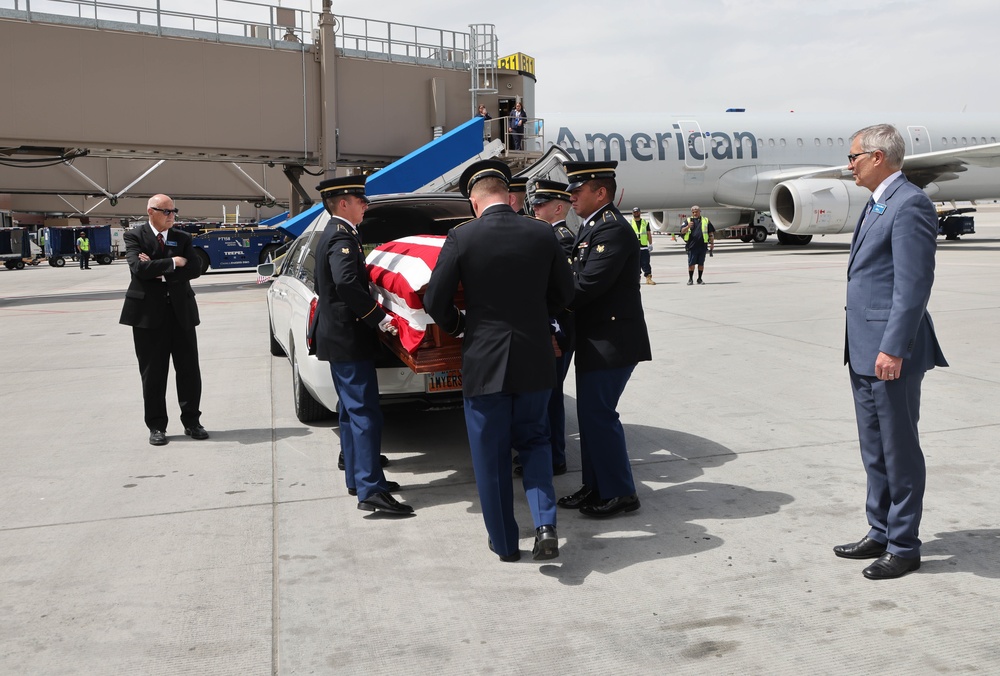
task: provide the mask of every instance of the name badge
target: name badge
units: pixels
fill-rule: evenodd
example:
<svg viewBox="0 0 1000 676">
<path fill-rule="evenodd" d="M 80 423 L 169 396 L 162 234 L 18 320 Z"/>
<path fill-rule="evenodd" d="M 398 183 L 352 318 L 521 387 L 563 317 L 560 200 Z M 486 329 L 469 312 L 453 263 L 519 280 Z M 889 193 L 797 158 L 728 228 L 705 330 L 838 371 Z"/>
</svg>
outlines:
<svg viewBox="0 0 1000 676">
<path fill-rule="evenodd" d="M 175 247 L 177 246 L 177 242 L 176 241 L 172 241 L 168 240 L 166 241 L 165 242 L 165 246 L 171 246 Z"/>
<path fill-rule="evenodd" d="M 873 211 L 878 214 L 883 214 L 886 209 L 887 204 L 881 203 L 876 203 L 873 207 Z"/>
</svg>

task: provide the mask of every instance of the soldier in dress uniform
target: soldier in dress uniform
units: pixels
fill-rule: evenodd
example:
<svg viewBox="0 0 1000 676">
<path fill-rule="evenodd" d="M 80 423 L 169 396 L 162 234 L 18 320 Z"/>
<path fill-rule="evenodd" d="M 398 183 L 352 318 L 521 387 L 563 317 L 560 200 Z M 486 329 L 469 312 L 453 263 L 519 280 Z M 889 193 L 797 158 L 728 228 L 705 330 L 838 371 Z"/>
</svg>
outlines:
<svg viewBox="0 0 1000 676">
<path fill-rule="evenodd" d="M 509 168 L 502 161 L 486 160 L 468 166 L 459 182 L 463 194 L 469 197 L 477 218 L 451 229 L 443 245 L 423 298 L 425 308 L 440 328 L 462 338 L 462 381 L 466 423 L 475 477 L 490 548 L 505 562 L 520 559 L 518 526 L 514 516 L 511 449 L 517 451 L 524 469 L 523 486 L 536 530 L 532 558 L 543 561 L 558 556 L 555 492 L 552 481 L 552 462 L 546 408 L 557 376 L 549 319 L 571 300 L 574 288 L 570 266 L 552 231 L 536 220 L 515 214 L 508 201 Z M 466 306 L 464 313 L 454 306 L 454 296 L 461 284 Z"/>
<path fill-rule="evenodd" d="M 527 215 L 524 206 L 526 197 L 527 185 L 527 178 L 523 177 L 511 177 L 509 187 L 509 203 L 513 210 L 519 215 Z"/>
<path fill-rule="evenodd" d="M 386 479 L 380 463 L 382 424 L 376 369 L 374 359 L 379 346 L 377 331 L 395 333 L 397 329 L 392 319 L 371 296 L 361 239 L 356 226 L 362 221 L 369 202 L 365 194 L 365 181 L 362 175 L 323 180 L 317 187 L 331 218 L 317 244 L 316 286 L 318 301 L 314 338 L 317 359 L 329 362 L 334 384 L 339 398 L 339 429 L 349 493 L 358 497 L 358 510 L 379 511 L 394 515 L 410 515 L 414 508 L 396 500 L 390 491 L 399 490 L 399 485 Z"/>
<path fill-rule="evenodd" d="M 557 382 L 553 389 L 548 408 L 553 461 L 553 474 L 557 476 L 566 473 L 565 412 L 563 386 L 571 361 L 574 347 L 573 340 L 572 313 L 563 310 L 553 318 L 553 327 L 562 355 L 556 358 Z M 553 230 L 568 259 L 572 260 L 575 235 L 566 224 L 566 217 L 570 208 L 570 196 L 566 189 L 567 184 L 549 180 L 537 180 L 530 203 L 536 217 L 552 225 Z"/>
<path fill-rule="evenodd" d="M 612 202 L 617 190 L 615 179 L 616 162 L 566 162 L 564 167 L 571 184 L 567 186 L 574 212 L 583 219 L 574 243 L 573 266 L 575 281 L 574 299 L 569 307 L 575 318 L 577 405 L 583 472 L 583 486 L 576 492 L 559 500 L 559 506 L 578 509 L 586 516 L 603 517 L 637 510 L 640 505 L 631 471 L 623 429 L 616 410 L 618 402 L 637 363 L 651 359 L 651 350 L 635 271 L 639 265 L 639 243 L 631 227 Z"/>
</svg>

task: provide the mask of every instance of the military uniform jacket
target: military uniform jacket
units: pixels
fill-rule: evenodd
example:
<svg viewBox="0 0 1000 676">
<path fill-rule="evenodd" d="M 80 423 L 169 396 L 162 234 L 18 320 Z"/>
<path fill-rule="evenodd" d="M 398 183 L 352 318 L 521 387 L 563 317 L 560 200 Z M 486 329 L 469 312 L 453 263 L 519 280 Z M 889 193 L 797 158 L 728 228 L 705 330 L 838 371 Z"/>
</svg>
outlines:
<svg viewBox="0 0 1000 676">
<path fill-rule="evenodd" d="M 374 359 L 379 346 L 377 336 L 378 326 L 386 314 L 370 294 L 367 269 L 360 239 L 346 221 L 333 216 L 321 236 L 317 247 L 316 290 L 318 297 L 318 315 L 314 337 L 317 359 L 330 362 L 348 362 Z"/>
<path fill-rule="evenodd" d="M 126 260 L 130 269 L 131 277 L 120 317 L 120 324 L 147 329 L 161 326 L 168 312 L 173 313 L 179 325 L 193 327 L 200 323 L 199 312 L 190 280 L 199 277 L 202 272 L 201 260 L 193 246 L 191 235 L 179 229 L 172 228 L 164 231 L 164 246 L 162 251 L 150 225 L 145 223 L 126 232 L 123 237 L 126 247 Z M 173 270 L 173 256 L 182 256 L 188 262 L 182 267 Z M 142 261 L 138 258 L 143 252 L 149 257 L 150 261 Z"/>
<path fill-rule="evenodd" d="M 846 320 L 845 361 L 857 374 L 875 377 L 875 360 L 879 352 L 903 358 L 902 374 L 926 371 L 937 366 L 948 366 L 939 344 L 927 308 L 934 277 L 937 228 L 937 216 L 933 205 L 924 192 L 901 176 L 888 185 L 881 198 L 882 202 L 865 219 L 863 215 L 856 227 L 848 262 Z"/>
<path fill-rule="evenodd" d="M 564 310 L 555 316 L 563 335 L 557 335 L 557 340 L 562 351 L 565 352 L 575 350 L 575 327 L 574 313 L 568 310 Z M 553 231 L 571 266 L 574 250 L 575 234 L 570 230 L 565 221 L 560 221 L 552 225 Z"/>
<path fill-rule="evenodd" d="M 517 215 L 508 205 L 498 204 L 486 208 L 480 217 L 453 228 L 447 236 L 424 296 L 425 308 L 437 324 L 453 336 L 465 332 L 462 348 L 463 393 L 467 397 L 498 393 L 522 393 L 548 389 L 556 384 L 556 371 L 549 320 L 572 299 L 572 274 L 566 257 L 550 227 L 541 227 L 539 221 Z M 463 319 L 452 301 L 461 283 L 467 314 Z"/>
<path fill-rule="evenodd" d="M 651 359 L 651 350 L 642 307 L 638 277 L 640 248 L 637 237 L 629 224 L 614 206 L 607 204 L 580 227 L 575 240 L 573 262 L 575 293 L 570 308 L 575 314 L 576 355 L 576 369 L 583 372 L 624 367 Z"/>
</svg>

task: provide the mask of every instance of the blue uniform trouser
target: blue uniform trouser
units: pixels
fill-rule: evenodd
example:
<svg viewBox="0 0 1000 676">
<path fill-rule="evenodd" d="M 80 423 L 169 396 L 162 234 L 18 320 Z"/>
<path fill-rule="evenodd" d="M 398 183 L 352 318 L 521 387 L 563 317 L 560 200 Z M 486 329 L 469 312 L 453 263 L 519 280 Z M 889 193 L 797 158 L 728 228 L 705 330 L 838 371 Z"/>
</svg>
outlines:
<svg viewBox="0 0 1000 676">
<path fill-rule="evenodd" d="M 379 404 L 377 376 L 374 361 L 331 362 L 330 367 L 339 400 L 339 427 L 341 448 L 344 454 L 345 474 L 348 488 L 356 488 L 359 501 L 363 501 L 375 493 L 387 492 L 388 488 L 380 462 L 380 454 L 383 419 Z"/>
<path fill-rule="evenodd" d="M 886 544 L 889 553 L 904 557 L 919 557 L 921 543 L 918 534 L 926 476 L 925 460 L 919 443 L 918 429 L 920 394 L 924 372 L 911 373 L 893 381 L 884 381 L 871 376 L 858 375 L 851 368 L 850 373 L 855 405 L 862 459 L 867 475 L 867 491 L 866 510 L 870 527 L 869 537 Z"/>
<path fill-rule="evenodd" d="M 517 553 L 519 535 L 513 507 L 512 448 L 517 451 L 523 470 L 523 486 L 535 526 L 556 525 L 556 508 L 547 413 L 550 390 L 509 394 L 499 393 L 464 398 L 465 416 L 475 477 L 484 521 L 495 552 L 503 557 Z"/>
<path fill-rule="evenodd" d="M 597 489 L 599 497 L 604 500 L 631 495 L 636 492 L 625 441 L 624 432 L 616 409 L 620 398 L 634 369 L 634 364 L 626 367 L 583 372 L 577 371 L 577 407 L 584 485 Z"/>
<path fill-rule="evenodd" d="M 548 405 L 548 414 L 550 430 L 550 443 L 552 451 L 552 458 L 553 466 L 566 464 L 565 411 L 563 385 L 571 363 L 573 351 L 569 351 L 556 358 L 557 382 L 551 393 Z"/>
</svg>

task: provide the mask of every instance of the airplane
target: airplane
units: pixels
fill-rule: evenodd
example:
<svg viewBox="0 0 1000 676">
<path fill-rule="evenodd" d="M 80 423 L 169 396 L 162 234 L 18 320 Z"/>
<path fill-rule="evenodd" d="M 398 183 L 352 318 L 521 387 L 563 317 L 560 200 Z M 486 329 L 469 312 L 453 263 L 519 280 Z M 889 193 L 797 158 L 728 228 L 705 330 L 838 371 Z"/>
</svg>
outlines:
<svg viewBox="0 0 1000 676">
<path fill-rule="evenodd" d="M 754 215 L 769 211 L 777 227 L 779 243 L 807 244 L 813 236 L 849 232 L 855 225 L 871 193 L 855 184 L 846 163 L 852 133 L 864 127 L 884 121 L 894 125 L 904 136 L 907 152 L 902 171 L 935 202 L 980 200 L 1000 197 L 1000 119 L 997 115 L 852 113 L 848 114 L 755 114 L 728 112 L 705 114 L 622 114 L 549 116 L 546 121 L 546 154 L 522 175 L 552 174 L 559 161 L 618 160 L 616 203 L 630 210 L 636 206 L 652 215 L 654 229 L 671 233 L 674 219 L 696 203 L 718 228 L 753 222 Z"/>
</svg>

